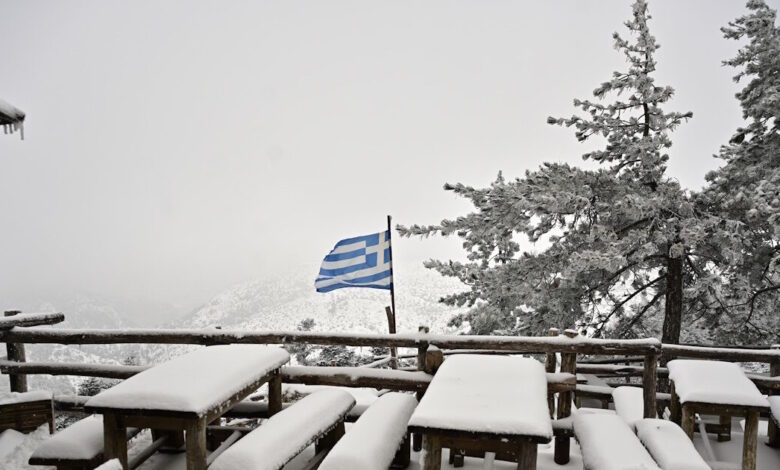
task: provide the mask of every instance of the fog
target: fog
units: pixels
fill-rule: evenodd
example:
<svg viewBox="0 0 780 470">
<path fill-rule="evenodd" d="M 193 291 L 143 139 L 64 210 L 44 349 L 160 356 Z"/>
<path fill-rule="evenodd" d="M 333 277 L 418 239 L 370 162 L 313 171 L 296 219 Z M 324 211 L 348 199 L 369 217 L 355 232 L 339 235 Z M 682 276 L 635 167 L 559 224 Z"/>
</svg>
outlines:
<svg viewBox="0 0 780 470">
<path fill-rule="evenodd" d="M 0 1 L 0 97 L 27 113 L 24 142 L 16 135 L 0 135 L 0 294 L 4 299 L 77 291 L 192 307 L 236 282 L 296 269 L 316 275 L 322 257 L 341 238 L 383 230 L 387 213 L 400 224 L 431 223 L 465 213 L 470 206 L 441 189 L 445 181 L 487 185 L 501 169 L 511 178 L 550 159 L 579 164 L 589 145 L 577 144 L 572 131 L 545 124 L 546 117 L 573 114 L 572 98 L 585 98 L 624 61 L 612 47 L 612 35 L 630 15 L 630 1 L 275 1 Z M 650 0 L 651 27 L 661 45 L 657 81 L 677 89 L 670 109 L 694 112 L 694 118 L 674 133 L 669 172 L 688 188 L 698 188 L 718 162 L 712 156 L 741 122 L 732 70 L 720 63 L 733 55 L 738 45 L 722 38 L 719 28 L 745 11 L 744 2 L 731 0 Z M 397 275 L 431 257 L 462 257 L 458 240 L 394 240 Z"/>
</svg>

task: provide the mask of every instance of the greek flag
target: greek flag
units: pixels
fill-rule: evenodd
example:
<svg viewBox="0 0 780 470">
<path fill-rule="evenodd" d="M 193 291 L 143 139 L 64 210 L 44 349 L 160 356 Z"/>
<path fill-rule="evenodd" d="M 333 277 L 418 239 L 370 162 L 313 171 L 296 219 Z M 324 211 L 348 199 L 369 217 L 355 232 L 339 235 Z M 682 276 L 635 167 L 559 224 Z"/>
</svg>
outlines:
<svg viewBox="0 0 780 470">
<path fill-rule="evenodd" d="M 328 292 L 336 289 L 348 287 L 360 287 L 380 289 L 392 289 L 392 262 L 390 236 L 389 230 L 377 233 L 341 240 L 336 244 L 334 248 L 324 259 L 318 276 L 315 282 L 317 292 Z"/>
</svg>

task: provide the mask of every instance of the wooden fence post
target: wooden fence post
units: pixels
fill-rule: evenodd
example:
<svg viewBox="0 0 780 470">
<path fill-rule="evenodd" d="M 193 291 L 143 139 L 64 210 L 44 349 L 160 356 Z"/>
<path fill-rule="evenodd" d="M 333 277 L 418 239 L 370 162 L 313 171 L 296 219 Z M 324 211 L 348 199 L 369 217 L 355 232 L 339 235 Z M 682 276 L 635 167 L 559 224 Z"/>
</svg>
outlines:
<svg viewBox="0 0 780 470">
<path fill-rule="evenodd" d="M 420 371 L 425 371 L 426 369 L 427 344 L 423 344 L 418 347 L 417 362 L 417 369 Z M 414 433 L 412 436 L 412 446 L 414 451 L 417 452 L 421 451 L 423 444 L 423 436 L 419 433 Z M 422 325 L 418 327 L 418 332 L 422 335 L 429 333 L 429 327 Z M 423 394 L 421 391 L 416 393 L 418 401 L 422 399 Z"/>
<path fill-rule="evenodd" d="M 547 373 L 555 373 L 557 365 L 557 357 L 555 352 L 547 352 L 545 360 L 545 369 Z M 555 397 L 554 393 L 548 393 L 548 406 L 551 419 L 554 417 L 555 409 Z M 558 328 L 550 328 L 548 332 L 548 336 L 553 337 L 558 336 L 559 332 Z"/>
<path fill-rule="evenodd" d="M 555 436 L 554 459 L 555 463 L 562 465 L 567 464 L 570 459 L 570 437 Z M 559 392 L 557 412 L 557 419 L 565 418 L 571 416 L 572 392 Z M 576 374 L 576 353 L 570 352 L 561 353 L 560 373 L 567 373 Z M 573 330 L 565 330 L 564 333 L 568 338 L 574 338 L 579 334 Z"/>
<path fill-rule="evenodd" d="M 768 436 L 769 438 L 767 444 L 772 447 L 780 448 L 780 427 L 776 421 L 773 418 L 770 413 L 769 421 Z M 775 360 L 770 363 L 770 368 L 769 375 L 775 377 L 780 375 L 780 360 Z M 776 350 L 780 350 L 780 344 L 771 345 L 771 349 Z"/>
<path fill-rule="evenodd" d="M 22 362 L 26 362 L 26 357 L 25 348 L 23 343 L 6 343 L 7 355 L 8 361 Z M 27 378 L 26 374 L 9 374 L 10 391 L 15 392 L 28 392 Z M 10 310 L 3 313 L 5 317 L 14 316 L 22 312 L 17 310 Z"/>
<path fill-rule="evenodd" d="M 426 352 L 425 363 L 425 372 L 429 374 L 435 374 L 438 369 L 442 364 L 444 360 L 443 353 L 438 347 L 432 345 L 428 347 Z"/>
<path fill-rule="evenodd" d="M 645 355 L 644 359 L 643 378 L 644 412 L 644 418 L 655 418 L 657 413 L 656 404 L 656 386 L 657 376 L 658 354 L 655 350 Z"/>
</svg>

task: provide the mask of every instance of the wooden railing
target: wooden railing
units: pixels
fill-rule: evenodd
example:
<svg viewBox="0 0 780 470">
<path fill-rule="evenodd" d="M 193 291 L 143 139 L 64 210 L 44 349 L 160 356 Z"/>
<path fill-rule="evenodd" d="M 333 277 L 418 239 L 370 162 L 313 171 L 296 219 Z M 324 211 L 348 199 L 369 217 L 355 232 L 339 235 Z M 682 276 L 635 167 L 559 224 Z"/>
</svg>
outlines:
<svg viewBox="0 0 780 470">
<path fill-rule="evenodd" d="M 6 318 L 0 318 L 0 342 L 6 342 L 8 356 L 0 361 L 0 372 L 9 374 L 11 391 L 27 391 L 26 376 L 30 374 L 65 375 L 124 379 L 144 370 L 147 366 L 140 366 L 27 361 L 24 345 L 41 343 L 72 345 L 105 344 L 180 344 L 197 345 L 246 344 L 370 346 L 388 348 L 405 348 L 413 351 L 396 357 L 380 357 L 361 367 L 285 367 L 284 382 L 314 385 L 328 385 L 412 391 L 422 395 L 436 370 L 446 355 L 468 352 L 480 354 L 540 354 L 546 357 L 545 364 L 548 374 L 548 389 L 551 395 L 550 410 L 559 419 L 570 417 L 572 399 L 580 390 L 584 395 L 600 392 L 577 387 L 575 373 L 591 374 L 601 377 L 621 378 L 632 377 L 633 384 L 644 388 L 645 417 L 655 416 L 657 398 L 666 396 L 657 393 L 657 379 L 669 375 L 665 367 L 659 367 L 659 360 L 681 357 L 743 362 L 756 362 L 769 364 L 769 375 L 748 375 L 765 393 L 780 394 L 780 348 L 758 349 L 663 345 L 656 339 L 620 340 L 586 338 L 569 329 L 562 334 L 554 328 L 547 337 L 483 336 L 428 334 L 426 328 L 417 333 L 387 334 L 357 334 L 290 331 L 272 331 L 149 329 L 105 330 L 97 329 L 26 328 L 32 326 L 56 324 L 64 320 L 63 314 L 22 314 L 18 312 L 6 312 Z M 415 371 L 403 370 L 377 369 L 398 361 L 416 364 Z M 62 403 L 79 403 L 79 397 L 62 398 Z M 556 407 L 553 395 L 558 397 Z"/>
</svg>

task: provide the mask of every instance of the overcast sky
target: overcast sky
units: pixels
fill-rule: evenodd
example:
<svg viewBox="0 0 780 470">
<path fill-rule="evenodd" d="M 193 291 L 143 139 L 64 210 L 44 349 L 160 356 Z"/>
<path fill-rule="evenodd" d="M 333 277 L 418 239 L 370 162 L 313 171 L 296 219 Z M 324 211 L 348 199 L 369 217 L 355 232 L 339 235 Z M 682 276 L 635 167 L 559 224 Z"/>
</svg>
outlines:
<svg viewBox="0 0 780 470">
<path fill-rule="evenodd" d="M 0 295 L 76 290 L 194 305 L 237 282 L 289 268 L 308 270 L 313 280 L 323 255 L 341 238 L 382 230 L 389 212 L 399 224 L 431 223 L 464 213 L 470 207 L 441 189 L 445 181 L 487 185 L 500 169 L 511 178 L 550 159 L 578 164 L 587 147 L 577 143 L 571 131 L 545 124 L 546 117 L 571 115 L 573 97 L 585 98 L 624 61 L 612 46 L 611 34 L 630 16 L 630 1 L 276 1 L 0 1 L 0 97 L 27 112 L 25 140 L 0 134 Z M 694 119 L 674 134 L 669 173 L 690 189 L 702 186 L 705 173 L 719 164 L 712 156 L 741 122 L 732 70 L 720 65 L 738 46 L 722 38 L 719 28 L 745 11 L 743 0 L 650 0 L 651 29 L 659 41 L 657 82 L 677 89 L 671 109 L 694 112 Z M 460 254 L 458 242 L 396 240 L 394 251 L 398 273 L 428 258 Z"/>
</svg>

